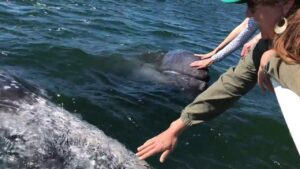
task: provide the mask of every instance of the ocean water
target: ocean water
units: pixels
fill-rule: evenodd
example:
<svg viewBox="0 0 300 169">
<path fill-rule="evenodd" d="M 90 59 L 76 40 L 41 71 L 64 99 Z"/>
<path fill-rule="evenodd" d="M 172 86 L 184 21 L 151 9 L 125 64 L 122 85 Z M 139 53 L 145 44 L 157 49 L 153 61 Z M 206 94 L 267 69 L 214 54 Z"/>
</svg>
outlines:
<svg viewBox="0 0 300 169">
<path fill-rule="evenodd" d="M 110 136 L 118 140 L 135 153 L 137 147 L 149 138 L 166 129 L 171 122 L 179 117 L 181 111 L 192 99 L 179 90 L 171 89 L 160 84 L 161 78 L 157 69 L 158 64 L 162 56 L 170 50 L 181 49 L 189 50 L 198 53 L 205 53 L 213 49 L 244 17 L 245 6 L 239 5 L 225 5 L 218 1 L 188 0 L 60 0 L 53 1 L 40 0 L 1 0 L 0 5 L 0 69 L 10 73 L 45 92 L 49 99 L 84 120 L 96 126 Z M 147 160 L 154 168 L 163 169 L 272 169 L 281 168 L 296 169 L 300 168 L 300 159 L 273 94 L 263 93 L 256 87 L 232 107 L 213 121 L 193 127 L 182 135 L 176 149 L 164 164 L 158 163 L 158 155 Z M 210 72 L 213 82 L 229 67 L 237 63 L 239 59 L 238 51 L 227 59 L 212 66 Z"/>
</svg>

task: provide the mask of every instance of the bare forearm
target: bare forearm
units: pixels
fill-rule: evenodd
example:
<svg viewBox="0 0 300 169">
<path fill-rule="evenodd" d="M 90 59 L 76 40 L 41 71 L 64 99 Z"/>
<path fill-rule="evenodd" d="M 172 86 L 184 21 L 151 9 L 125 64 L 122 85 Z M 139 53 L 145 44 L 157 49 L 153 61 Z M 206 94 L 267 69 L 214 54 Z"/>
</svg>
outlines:
<svg viewBox="0 0 300 169">
<path fill-rule="evenodd" d="M 233 30 L 218 46 L 213 50 L 216 52 L 222 49 L 223 48 L 230 42 L 239 35 L 240 32 L 247 27 L 247 25 L 249 18 L 246 18 L 242 23 L 235 28 Z"/>
<path fill-rule="evenodd" d="M 183 122 L 181 118 L 178 119 L 172 122 L 168 130 L 172 133 L 177 136 L 181 134 L 187 127 L 184 122 Z"/>
</svg>

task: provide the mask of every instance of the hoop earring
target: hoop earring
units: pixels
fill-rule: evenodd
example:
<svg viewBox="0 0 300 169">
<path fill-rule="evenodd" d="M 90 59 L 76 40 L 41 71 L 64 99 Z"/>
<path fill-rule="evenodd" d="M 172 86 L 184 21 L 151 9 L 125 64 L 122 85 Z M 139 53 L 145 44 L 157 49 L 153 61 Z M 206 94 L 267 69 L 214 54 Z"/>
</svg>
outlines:
<svg viewBox="0 0 300 169">
<path fill-rule="evenodd" d="M 288 25 L 288 20 L 284 17 L 282 20 L 275 25 L 274 32 L 277 34 L 282 34 L 286 29 Z"/>
</svg>

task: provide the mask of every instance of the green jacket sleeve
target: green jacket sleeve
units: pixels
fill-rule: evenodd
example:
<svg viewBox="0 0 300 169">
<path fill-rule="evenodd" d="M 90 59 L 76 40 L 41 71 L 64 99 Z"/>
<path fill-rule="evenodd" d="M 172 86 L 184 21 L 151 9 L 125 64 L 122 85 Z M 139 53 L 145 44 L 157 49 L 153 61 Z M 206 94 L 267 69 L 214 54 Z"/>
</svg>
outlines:
<svg viewBox="0 0 300 169">
<path fill-rule="evenodd" d="M 254 87 L 257 81 L 257 72 L 261 57 L 264 52 L 268 50 L 270 42 L 269 40 L 261 39 L 257 44 L 253 51 L 250 52 L 246 57 L 241 59 L 237 66 L 233 68 L 231 68 L 225 73 L 212 85 L 208 89 L 202 93 L 190 104 L 182 111 L 181 118 L 185 124 L 185 125 L 189 126 L 209 120 L 213 118 L 223 112 L 227 109 L 236 101 Z"/>
<path fill-rule="evenodd" d="M 288 64 L 278 57 L 275 57 L 271 58 L 267 66 L 265 71 L 272 77 L 279 82 L 282 86 L 291 90 L 297 94 L 299 97 L 300 95 L 300 64 Z"/>
<path fill-rule="evenodd" d="M 231 68 L 225 73 L 212 85 L 206 90 L 197 97 L 192 103 L 185 107 L 181 114 L 181 118 L 186 125 L 189 126 L 209 120 L 213 118 L 223 112 L 227 109 L 236 101 L 242 96 L 244 95 L 255 86 L 257 79 L 257 70 L 254 65 L 252 58 L 252 52 L 250 52 L 249 55 L 242 59 L 235 68 Z"/>
</svg>

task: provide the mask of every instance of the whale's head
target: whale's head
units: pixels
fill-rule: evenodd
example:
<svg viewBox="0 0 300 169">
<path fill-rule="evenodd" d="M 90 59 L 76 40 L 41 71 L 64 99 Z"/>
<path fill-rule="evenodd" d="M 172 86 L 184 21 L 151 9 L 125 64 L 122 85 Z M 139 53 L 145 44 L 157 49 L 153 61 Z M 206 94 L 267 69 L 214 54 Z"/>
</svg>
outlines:
<svg viewBox="0 0 300 169">
<path fill-rule="evenodd" d="M 208 69 L 197 69 L 190 66 L 190 62 L 191 63 L 198 60 L 198 58 L 194 56 L 195 55 L 191 52 L 183 50 L 176 50 L 168 52 L 165 56 L 164 54 L 164 56 L 159 70 L 169 77 L 169 82 L 174 85 L 184 90 L 194 91 L 198 94 L 205 90 L 207 88 L 209 79 Z"/>
</svg>

